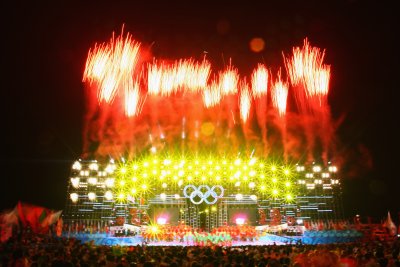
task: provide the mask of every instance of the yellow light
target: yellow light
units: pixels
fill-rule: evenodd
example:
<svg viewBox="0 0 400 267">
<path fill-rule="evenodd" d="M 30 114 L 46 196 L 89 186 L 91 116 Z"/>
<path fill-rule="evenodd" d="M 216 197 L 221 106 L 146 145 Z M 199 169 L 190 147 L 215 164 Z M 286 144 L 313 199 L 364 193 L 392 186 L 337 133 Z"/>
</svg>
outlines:
<svg viewBox="0 0 400 267">
<path fill-rule="evenodd" d="M 109 178 L 105 180 L 106 187 L 113 187 L 114 186 L 114 182 L 115 180 L 113 178 Z"/>
<path fill-rule="evenodd" d="M 255 164 L 256 162 L 256 158 L 252 158 L 249 162 L 250 167 L 251 166 Z"/>
<path fill-rule="evenodd" d="M 273 177 L 275 178 L 272 178 L 272 182 L 275 183 L 277 183 L 277 178 Z"/>
<path fill-rule="evenodd" d="M 249 176 L 252 177 L 254 177 L 256 175 L 256 171 L 252 170 L 249 172 Z"/>
<path fill-rule="evenodd" d="M 89 178 L 88 179 L 88 183 L 92 185 L 96 185 L 97 183 L 97 178 L 91 177 Z"/>
<path fill-rule="evenodd" d="M 238 179 L 239 178 L 240 178 L 241 173 L 242 172 L 238 171 L 234 174 L 234 177 Z"/>
<path fill-rule="evenodd" d="M 201 178 L 202 181 L 205 181 L 206 179 L 205 175 L 204 177 L 203 175 Z"/>
<path fill-rule="evenodd" d="M 292 200 L 293 198 L 294 197 L 290 194 L 289 194 L 286 196 L 287 200 Z"/>
<path fill-rule="evenodd" d="M 134 182 L 138 181 L 137 180 L 137 176 L 136 178 L 135 176 L 130 179 Z"/>
<path fill-rule="evenodd" d="M 136 188 L 132 188 L 131 191 L 131 192 L 134 196 L 137 192 L 137 189 Z"/>
<path fill-rule="evenodd" d="M 220 176 L 216 176 L 216 181 L 220 181 L 221 179 L 221 177 Z"/>
<path fill-rule="evenodd" d="M 80 178 L 76 177 L 78 178 L 71 178 L 71 184 L 72 184 L 74 188 L 78 188 L 79 186 Z"/>
<path fill-rule="evenodd" d="M 212 206 L 211 209 L 212 213 L 213 212 L 217 211 L 217 207 L 216 206 Z"/>
<path fill-rule="evenodd" d="M 108 200 L 112 200 L 113 196 L 112 192 L 110 191 L 106 191 L 104 197 Z"/>
<path fill-rule="evenodd" d="M 214 163 L 212 161 L 208 161 L 208 164 L 211 165 Z"/>
<path fill-rule="evenodd" d="M 96 199 L 96 194 L 93 192 L 89 192 L 88 195 L 88 199 L 92 201 Z"/>
<path fill-rule="evenodd" d="M 179 194 L 175 194 L 174 197 L 175 199 L 179 199 L 180 197 L 180 195 Z"/>
<path fill-rule="evenodd" d="M 159 229 L 157 226 L 154 225 L 150 227 L 150 232 L 154 235 L 158 233 Z"/>
<path fill-rule="evenodd" d="M 178 184 L 179 187 L 183 185 L 183 181 L 181 179 L 180 181 L 179 179 Z"/>
<path fill-rule="evenodd" d="M 125 194 L 123 193 L 119 193 L 118 196 L 119 201 L 120 200 L 124 200 L 125 196 Z"/>
<path fill-rule="evenodd" d="M 181 169 L 178 173 L 178 176 L 182 177 L 184 175 L 184 171 L 182 170 Z"/>
<path fill-rule="evenodd" d="M 241 160 L 240 159 L 236 159 L 234 162 L 235 165 L 240 165 L 241 164 Z"/>
<path fill-rule="evenodd" d="M 138 165 L 134 165 L 133 168 L 135 170 L 137 170 L 139 168 Z"/>
<path fill-rule="evenodd" d="M 167 159 L 166 158 L 163 162 L 164 166 L 165 164 L 166 166 L 171 164 L 171 160 Z"/>
<path fill-rule="evenodd" d="M 119 181 L 120 186 L 124 186 L 126 182 L 124 181 L 126 180 L 120 180 L 120 183 Z"/>
<path fill-rule="evenodd" d="M 160 199 L 164 201 L 165 199 L 166 201 L 166 194 L 165 193 L 161 193 L 160 195 Z"/>
<path fill-rule="evenodd" d="M 274 166 L 271 166 L 271 171 L 274 171 L 272 172 L 276 171 L 276 166 L 272 165 Z"/>
<path fill-rule="evenodd" d="M 264 168 L 266 166 L 262 163 L 260 163 L 259 166 L 260 168 Z"/>
<path fill-rule="evenodd" d="M 263 174 L 261 174 L 260 177 L 261 179 L 265 179 L 265 175 Z"/>
<path fill-rule="evenodd" d="M 162 188 L 167 188 L 167 184 L 165 183 L 163 183 L 162 186 Z"/>
<path fill-rule="evenodd" d="M 286 187 L 290 187 L 291 185 L 291 184 L 288 180 L 285 184 Z"/>
<path fill-rule="evenodd" d="M 149 163 L 148 162 L 144 162 L 143 165 L 145 168 L 149 166 Z"/>
<path fill-rule="evenodd" d="M 141 186 L 143 190 L 146 190 L 147 189 L 147 185 L 145 184 L 144 184 Z"/>
<path fill-rule="evenodd" d="M 189 175 L 188 178 L 187 176 L 188 181 L 192 181 L 193 177 Z"/>
<path fill-rule="evenodd" d="M 127 171 L 125 167 L 122 167 L 120 171 L 122 174 L 125 174 Z"/>
<path fill-rule="evenodd" d="M 78 201 L 78 197 L 79 198 L 77 193 L 71 193 L 70 196 L 71 201 L 75 203 Z"/>
<path fill-rule="evenodd" d="M 207 209 L 205 209 L 205 213 L 208 213 L 210 211 Z"/>
<path fill-rule="evenodd" d="M 80 162 L 76 161 L 76 163 L 75 161 L 72 167 L 72 169 L 77 170 L 81 170 L 82 166 L 81 166 Z"/>
<path fill-rule="evenodd" d="M 249 188 L 254 188 L 255 187 L 255 183 L 254 182 L 250 182 L 249 184 Z"/>
<path fill-rule="evenodd" d="M 98 164 L 97 163 L 93 163 L 89 165 L 89 169 L 92 170 L 98 170 Z"/>
<path fill-rule="evenodd" d="M 277 189 L 273 189 L 272 192 L 273 195 L 276 196 L 278 195 L 279 191 Z"/>
<path fill-rule="evenodd" d="M 261 185 L 260 188 L 261 191 L 264 192 L 266 191 L 266 186 L 265 185 Z"/>
<path fill-rule="evenodd" d="M 289 175 L 290 173 L 291 172 L 287 169 L 285 169 L 284 172 L 285 175 Z"/>
</svg>

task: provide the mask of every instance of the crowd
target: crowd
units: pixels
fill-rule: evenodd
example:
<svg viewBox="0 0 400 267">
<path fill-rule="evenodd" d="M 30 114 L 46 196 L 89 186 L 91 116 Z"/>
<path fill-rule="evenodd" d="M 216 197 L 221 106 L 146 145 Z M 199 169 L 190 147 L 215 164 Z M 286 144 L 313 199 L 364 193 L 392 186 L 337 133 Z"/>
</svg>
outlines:
<svg viewBox="0 0 400 267">
<path fill-rule="evenodd" d="M 253 226 L 241 225 L 243 226 L 224 226 L 216 228 L 213 228 L 211 232 L 206 232 L 200 229 L 195 229 L 186 225 L 181 225 L 175 226 L 165 225 L 163 226 L 153 227 L 149 226 L 142 233 L 145 242 L 168 241 L 174 241 L 183 243 L 187 245 L 202 246 L 213 245 L 226 246 L 230 246 L 233 241 L 256 241 L 259 235 Z"/>
<path fill-rule="evenodd" d="M 58 237 L 54 235 L 42 235 L 25 232 L 13 236 L 6 242 L 0 244 L 0 266 L 78 266 L 82 267 L 91 266 L 121 267 L 132 266 L 150 267 L 155 266 L 163 267 L 172 266 L 185 266 L 189 267 L 206 266 L 295 266 L 340 266 L 344 267 L 359 266 L 384 266 L 389 267 L 400 266 L 399 250 L 400 246 L 400 239 L 394 239 L 384 242 L 369 242 L 345 244 L 317 245 L 311 245 L 295 244 L 291 245 L 251 246 L 232 247 L 228 246 L 173 246 L 169 247 L 139 246 L 124 247 L 116 246 L 95 246 L 91 243 L 82 243 L 78 240 L 73 238 Z"/>
</svg>

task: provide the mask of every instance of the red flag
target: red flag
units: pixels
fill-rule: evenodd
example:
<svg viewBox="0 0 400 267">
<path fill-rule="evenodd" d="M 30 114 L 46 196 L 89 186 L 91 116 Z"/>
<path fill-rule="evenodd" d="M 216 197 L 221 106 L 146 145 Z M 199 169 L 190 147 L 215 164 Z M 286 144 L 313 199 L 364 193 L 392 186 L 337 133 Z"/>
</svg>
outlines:
<svg viewBox="0 0 400 267">
<path fill-rule="evenodd" d="M 17 206 L 18 216 L 21 222 L 24 227 L 30 226 L 31 227 L 33 232 L 38 233 L 45 233 L 48 229 L 48 223 L 46 223 L 46 218 L 51 214 L 51 210 L 48 209 L 43 207 L 25 203 L 21 202 L 18 202 Z"/>
</svg>

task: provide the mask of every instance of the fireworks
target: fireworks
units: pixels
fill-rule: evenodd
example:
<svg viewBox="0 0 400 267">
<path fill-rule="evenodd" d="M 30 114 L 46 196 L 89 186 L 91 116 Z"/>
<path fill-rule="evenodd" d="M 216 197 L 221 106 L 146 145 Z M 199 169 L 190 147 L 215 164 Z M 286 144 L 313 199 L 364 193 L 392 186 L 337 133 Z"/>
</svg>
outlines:
<svg viewBox="0 0 400 267">
<path fill-rule="evenodd" d="M 286 112 L 287 101 L 288 91 L 288 84 L 284 82 L 281 81 L 281 75 L 280 70 L 278 74 L 278 78 L 276 81 L 273 86 L 272 93 L 272 98 L 274 107 L 278 110 L 279 116 L 284 116 Z"/>
<path fill-rule="evenodd" d="M 123 154 L 131 158 L 143 153 L 157 153 L 162 150 L 173 151 L 190 151 L 194 154 L 203 153 L 229 154 L 248 153 L 265 156 L 274 149 L 267 139 L 274 138 L 275 130 L 267 135 L 267 127 L 276 115 L 281 118 L 293 117 L 295 122 L 291 127 L 295 131 L 301 127 L 302 118 L 312 116 L 322 110 L 328 110 L 327 97 L 329 90 L 330 66 L 323 64 L 325 52 L 310 45 L 306 39 L 303 47 L 294 48 L 290 57 L 284 56 L 284 61 L 298 107 L 297 111 L 288 109 L 287 102 L 289 98 L 289 84 L 282 81 L 280 73 L 275 83 L 271 80 L 268 68 L 263 64 L 258 64 L 248 77 L 242 75 L 231 63 L 222 70 L 215 70 L 208 59 L 180 59 L 173 61 L 159 61 L 155 58 L 150 63 L 142 57 L 144 48 L 128 34 L 123 34 L 103 44 L 97 44 L 89 51 L 83 78 L 89 92 L 89 105 L 84 134 L 85 152 L 94 153 L 98 156 L 107 155 L 118 157 Z M 275 142 L 274 146 L 284 146 L 283 151 L 295 158 L 296 153 L 285 146 L 289 144 L 285 127 L 280 144 Z M 310 136 L 306 134 L 308 144 L 315 142 L 316 135 Z M 290 134 L 291 138 L 305 138 L 300 135 Z M 329 118 L 324 117 L 324 125 L 329 125 Z M 272 107 L 268 103 L 268 98 L 272 99 Z M 272 109 L 277 109 L 277 113 L 268 112 Z M 329 138 L 322 138 L 325 145 Z"/>
</svg>

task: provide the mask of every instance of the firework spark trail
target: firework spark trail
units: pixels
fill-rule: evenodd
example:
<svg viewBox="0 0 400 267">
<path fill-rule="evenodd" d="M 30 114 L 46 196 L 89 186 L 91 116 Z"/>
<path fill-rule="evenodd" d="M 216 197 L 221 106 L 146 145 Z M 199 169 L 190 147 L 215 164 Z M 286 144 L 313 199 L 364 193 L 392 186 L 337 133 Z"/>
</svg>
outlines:
<svg viewBox="0 0 400 267">
<path fill-rule="evenodd" d="M 287 96 L 288 98 L 288 83 L 281 80 L 281 70 L 279 70 L 277 76 L 276 80 L 272 87 L 271 93 L 272 103 L 278 114 L 277 123 L 281 131 L 282 142 L 284 154 L 284 159 L 286 163 L 288 159 L 288 146 L 286 120 Z"/>
<path fill-rule="evenodd" d="M 323 119 L 324 116 L 317 118 L 321 113 L 322 115 L 327 108 L 327 95 L 329 90 L 330 66 L 324 65 L 323 63 L 325 52 L 316 47 L 311 46 L 306 38 L 302 48 L 298 47 L 293 48 L 292 57 L 284 58 L 285 65 L 292 85 L 293 85 L 296 102 L 300 113 L 303 114 L 303 126 L 305 130 L 308 146 L 309 160 L 314 160 L 311 154 L 314 149 L 315 142 L 317 137 L 316 133 L 324 144 L 324 150 L 328 149 L 329 138 L 326 138 L 326 131 L 330 128 L 329 123 L 326 119 Z M 317 121 L 324 121 L 328 123 L 322 127 L 325 131 L 315 131 Z M 328 153 L 326 150 L 324 153 Z"/>
<path fill-rule="evenodd" d="M 91 84 L 96 83 L 96 88 L 99 89 L 98 94 L 99 102 L 104 101 L 109 103 L 113 101 L 121 82 L 125 83 L 124 79 L 129 79 L 134 75 L 134 71 L 140 55 L 140 44 L 134 41 L 128 33 L 124 41 L 123 34 L 116 39 L 115 40 L 114 35 L 108 44 L 104 43 L 100 45 L 96 45 L 94 49 L 89 51 L 88 57 L 84 74 L 83 81 L 87 81 Z"/>
<path fill-rule="evenodd" d="M 139 102 L 140 98 L 139 91 L 139 85 L 137 81 L 133 82 L 131 78 L 125 88 L 126 92 L 125 93 L 125 114 L 129 117 L 131 117 L 138 114 L 139 112 Z"/>
<path fill-rule="evenodd" d="M 252 74 L 251 85 L 252 83 L 252 93 L 254 97 L 259 97 L 267 94 L 268 84 L 268 72 L 267 68 L 263 65 L 259 64 Z"/>
<path fill-rule="evenodd" d="M 277 77 L 278 77 L 273 86 L 272 93 L 272 102 L 275 108 L 277 109 L 279 116 L 283 117 L 286 113 L 287 102 L 288 90 L 288 86 L 287 82 L 282 82 L 281 77 L 281 71 L 279 71 L 277 75 Z"/>
<path fill-rule="evenodd" d="M 240 116 L 242 120 L 242 121 L 246 122 L 249 117 L 250 113 L 251 103 L 251 93 L 249 89 L 249 86 L 245 80 L 244 79 L 240 85 L 240 104 L 239 102 L 240 110 Z"/>
<path fill-rule="evenodd" d="M 268 97 L 267 99 L 269 77 L 268 70 L 264 64 L 258 64 L 257 68 L 253 72 L 251 76 L 251 92 L 254 97 L 255 107 L 255 111 L 258 125 L 261 131 L 261 138 L 263 145 L 262 150 L 265 157 L 268 155 L 268 151 L 267 128 L 267 114 L 268 110 L 267 107 Z"/>
<path fill-rule="evenodd" d="M 250 86 L 246 81 L 246 77 L 240 77 L 237 69 L 230 64 L 227 68 L 216 73 L 212 71 L 210 62 L 204 58 L 199 61 L 191 59 L 183 59 L 167 62 L 153 60 L 151 64 L 142 56 L 141 45 L 128 34 L 124 39 L 122 35 L 89 50 L 83 77 L 83 81 L 87 84 L 88 108 L 84 130 L 84 151 L 90 150 L 91 142 L 99 145 L 97 151 L 102 154 L 120 153 L 126 145 L 133 156 L 151 146 L 152 151 L 157 151 L 164 147 L 172 148 L 179 138 L 180 144 L 196 151 L 200 148 L 211 151 L 234 151 L 245 143 L 249 151 L 263 152 L 265 157 L 269 151 L 268 138 L 275 138 L 267 135 L 268 109 L 268 90 L 269 74 L 265 65 L 259 63 L 250 75 Z M 316 117 L 322 116 L 323 129 L 330 129 L 330 116 L 327 104 L 327 96 L 329 89 L 330 67 L 323 64 L 324 53 L 317 48 L 311 47 L 306 39 L 302 48 L 298 47 L 293 49 L 293 55 L 289 58 L 284 57 L 285 66 L 293 88 L 300 118 L 303 119 L 310 155 L 314 147 L 315 135 L 314 129 Z M 284 121 L 288 94 L 288 86 L 279 79 L 271 90 L 272 105 L 278 110 L 280 120 Z M 285 158 L 288 158 L 287 136 L 295 136 L 287 133 L 285 121 L 282 135 Z M 205 136 L 201 130 L 206 123 L 212 124 L 212 134 Z M 323 139 L 324 147 L 328 146 L 332 130 Z M 322 136 L 322 131 L 317 133 Z"/>
</svg>

